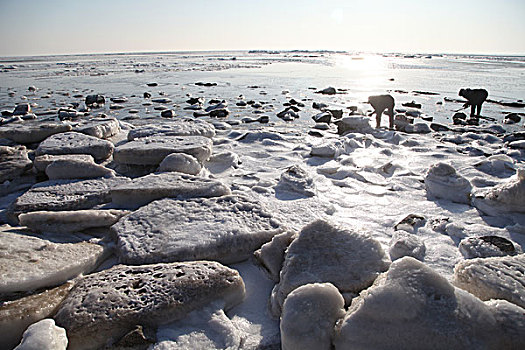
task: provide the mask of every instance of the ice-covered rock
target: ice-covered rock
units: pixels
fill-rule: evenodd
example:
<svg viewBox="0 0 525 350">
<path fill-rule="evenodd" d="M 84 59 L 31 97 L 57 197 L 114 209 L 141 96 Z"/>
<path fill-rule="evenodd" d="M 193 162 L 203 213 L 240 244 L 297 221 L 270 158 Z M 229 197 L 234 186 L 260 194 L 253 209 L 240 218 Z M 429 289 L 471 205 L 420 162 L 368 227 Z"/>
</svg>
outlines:
<svg viewBox="0 0 525 350">
<path fill-rule="evenodd" d="M 49 179 L 88 179 L 102 177 L 112 177 L 116 176 L 115 171 L 104 166 L 97 164 L 92 161 L 86 161 L 82 159 L 74 158 L 63 158 L 54 160 L 45 168 L 45 172 Z"/>
<path fill-rule="evenodd" d="M 197 349 L 216 350 L 233 350 L 242 349 L 242 332 L 239 332 L 232 322 L 225 314 L 220 303 L 214 303 L 201 309 L 193 311 L 181 320 L 165 325 L 161 326 L 157 332 L 157 343 L 150 350 L 168 350 L 172 349 L 187 350 Z"/>
<path fill-rule="evenodd" d="M 432 130 L 428 124 L 421 122 L 413 124 L 407 124 L 404 129 L 404 131 L 408 133 L 419 134 L 426 134 L 432 132 Z"/>
<path fill-rule="evenodd" d="M 307 350 L 328 350 L 332 349 L 332 338 L 336 321 L 345 315 L 344 306 L 344 300 L 336 287 L 329 283 L 315 283 L 301 286 L 290 293 L 284 302 L 280 326 L 281 332 L 281 342 L 283 350 L 294 350 L 298 349 Z"/>
<path fill-rule="evenodd" d="M 27 150 L 25 146 L 17 146 L 13 147 L 5 146 L 0 146 L 0 184 L 7 180 L 11 180 L 16 178 L 32 168 L 33 166 L 32 162 L 28 157 Z"/>
<path fill-rule="evenodd" d="M 35 323 L 28 327 L 26 331 L 24 332 L 22 342 L 13 350 L 66 350 L 68 342 L 65 329 L 60 327 L 57 327 L 53 319 L 44 319 Z"/>
<path fill-rule="evenodd" d="M 56 160 L 73 160 L 83 162 L 87 162 L 94 163 L 94 159 L 91 155 L 85 154 L 67 154 L 65 155 L 46 155 L 36 156 L 33 162 L 34 166 L 37 170 L 41 172 L 45 172 L 47 166 Z"/>
<path fill-rule="evenodd" d="M 173 136 L 153 136 L 151 137 L 139 138 L 119 146 L 115 149 L 114 158 L 115 162 L 127 164 L 146 165 L 159 165 L 166 156 L 173 153 L 184 153 L 193 156 L 201 163 L 210 157 L 212 148 L 212 142 L 209 138 L 201 136 L 183 136 L 179 137 Z"/>
<path fill-rule="evenodd" d="M 161 172 L 166 172 L 170 171 L 179 172 L 192 175 L 196 175 L 202 170 L 202 166 L 195 157 L 182 153 L 172 153 L 164 158 L 160 164 L 158 170 Z"/>
<path fill-rule="evenodd" d="M 296 193 L 300 195 L 310 197 L 315 195 L 316 191 L 314 181 L 313 179 L 304 168 L 297 164 L 296 164 L 289 167 L 282 173 L 276 188 L 277 191 L 284 191 Z"/>
<path fill-rule="evenodd" d="M 223 152 L 212 154 L 206 162 L 204 163 L 206 168 L 212 173 L 215 174 L 220 173 L 232 168 L 238 168 L 239 164 L 241 164 L 241 161 L 237 153 L 230 151 L 223 151 Z"/>
<path fill-rule="evenodd" d="M 159 124 L 141 126 L 131 130 L 128 134 L 128 140 L 132 141 L 138 138 L 141 138 L 155 136 L 202 136 L 210 138 L 215 136 L 215 129 L 212 124 L 201 120 L 187 118 L 189 119 L 178 119 L 172 122 Z"/>
<path fill-rule="evenodd" d="M 90 209 L 97 205 L 111 202 L 110 188 L 130 181 L 130 179 L 122 177 L 112 177 L 110 178 L 103 178 L 83 180 L 52 180 L 39 183 L 34 186 L 15 200 L 8 208 L 7 213 L 10 222 L 18 224 L 18 214 L 23 213 L 37 211 L 56 211 L 69 210 Z"/>
<path fill-rule="evenodd" d="M 24 127 L 22 129 L 19 125 L 13 126 L 2 126 L 0 129 L 0 137 L 9 139 L 19 143 L 34 143 L 42 141 L 52 135 L 64 132 L 71 131 L 71 125 L 59 123 L 42 123 L 24 123 Z"/>
<path fill-rule="evenodd" d="M 396 260 L 404 256 L 410 256 L 415 258 L 419 260 L 423 260 L 426 251 L 426 247 L 423 241 L 417 236 L 413 234 L 400 230 L 394 233 L 390 242 L 389 254 L 392 261 Z"/>
<path fill-rule="evenodd" d="M 126 211 L 112 209 L 108 210 L 95 210 L 60 211 L 36 211 L 19 215 L 19 221 L 21 226 L 25 226 L 37 232 L 51 232 L 68 233 L 85 230 L 90 228 L 103 227 L 108 227 L 116 223 L 120 218 L 129 213 Z"/>
<path fill-rule="evenodd" d="M 331 158 L 337 156 L 340 151 L 340 147 L 335 143 L 331 142 L 326 142 L 318 145 L 312 146 L 310 153 L 311 157 L 312 156 Z"/>
<path fill-rule="evenodd" d="M 4 302 L 0 307 L 0 348 L 5 349 L 12 349 L 19 343 L 26 328 L 34 323 L 51 316 L 73 286 L 73 282 L 68 282 L 60 286 L 40 293 L 16 299 L 18 300 Z"/>
<path fill-rule="evenodd" d="M 184 318 L 192 311 L 216 301 L 222 301 L 226 310 L 242 301 L 245 291 L 243 282 L 237 271 L 226 267 L 216 262 L 204 261 L 194 261 L 185 263 L 160 264 L 139 266 L 118 265 L 107 270 L 89 275 L 80 281 L 61 304 L 54 318 L 59 326 L 66 328 L 71 349 L 97 349 L 106 345 L 110 345 L 130 331 L 138 324 L 152 328 Z"/>
<path fill-rule="evenodd" d="M 491 156 L 473 165 L 475 168 L 485 173 L 499 177 L 511 175 L 515 173 L 516 169 L 515 161 L 510 157 L 506 155 L 500 154 Z"/>
<path fill-rule="evenodd" d="M 503 299 L 525 308 L 525 254 L 520 254 L 515 256 L 511 256 L 484 258 L 480 258 L 465 260 L 458 263 L 454 269 L 454 281 L 457 286 L 466 290 L 483 300 L 496 299 Z"/>
<path fill-rule="evenodd" d="M 41 142 L 36 151 L 36 155 L 50 154 L 50 155 L 73 154 L 88 154 L 93 156 L 97 161 L 107 159 L 112 155 L 114 147 L 111 142 L 77 132 L 72 131 L 53 135 Z"/>
<path fill-rule="evenodd" d="M 111 194 L 112 202 L 120 207 L 133 209 L 137 208 L 157 199 L 168 198 L 176 198 L 180 199 L 216 197 L 231 194 L 230 189 L 220 181 L 189 175 L 172 172 L 159 173 L 151 174 L 141 177 L 111 188 Z"/>
<path fill-rule="evenodd" d="M 460 243 L 458 247 L 463 256 L 468 259 L 475 258 L 498 257 L 496 256 L 514 255 L 522 253 L 521 247 L 506 238 L 498 236 L 481 236 L 479 237 L 468 237 L 463 239 Z"/>
<path fill-rule="evenodd" d="M 525 213 L 525 169 L 518 169 L 515 176 L 508 181 L 492 188 L 487 191 L 475 195 L 471 203 L 479 210 L 488 215 L 497 216 L 503 213 L 516 212 Z"/>
<path fill-rule="evenodd" d="M 295 237 L 295 233 L 292 231 L 288 231 L 283 233 L 275 235 L 270 242 L 263 244 L 261 248 L 254 252 L 254 255 L 257 260 L 266 271 L 271 279 L 276 282 L 279 282 L 279 275 L 284 261 L 286 249 Z"/>
<path fill-rule="evenodd" d="M 425 225 L 426 221 L 425 217 L 421 215 L 417 214 L 410 214 L 404 218 L 394 226 L 394 230 L 403 230 L 412 233 L 416 233 L 419 228 Z"/>
<path fill-rule="evenodd" d="M 470 203 L 470 199 L 472 187 L 468 180 L 457 173 L 455 169 L 450 165 L 445 163 L 438 163 L 431 166 L 425 178 L 425 186 L 428 196 L 431 197 L 441 198 L 449 200 L 453 202 L 469 204 Z"/>
<path fill-rule="evenodd" d="M 495 349 L 519 349 L 525 340 L 523 309 L 517 306 L 503 303 L 501 309 L 495 303 L 486 304 L 470 294 L 450 284 L 445 278 L 417 260 L 410 257 L 405 257 L 392 263 L 390 269 L 376 280 L 373 286 L 363 291 L 358 298 L 354 299 L 344 319 L 337 324 L 334 343 L 336 350 L 353 349 Z"/>
<path fill-rule="evenodd" d="M 56 243 L 26 234 L 4 231 L 0 234 L 0 250 L 2 254 L 0 258 L 0 270 L 2 277 L 0 281 L 0 294 L 34 290 L 34 289 L 58 285 L 83 273 L 91 272 L 95 268 L 109 255 L 109 249 L 101 245 L 86 242 L 74 243 Z"/>
<path fill-rule="evenodd" d="M 280 281 L 272 291 L 271 300 L 272 313 L 276 316 L 280 314 L 284 301 L 289 293 L 298 287 L 310 283 L 320 283 L 329 282 L 338 288 L 341 293 L 352 292 L 357 293 L 371 285 L 377 276 L 388 268 L 390 261 L 383 250 L 380 243 L 366 234 L 357 232 L 351 229 L 337 227 L 323 220 L 318 220 L 304 227 L 287 249 L 284 263 L 280 276 Z"/>
<path fill-rule="evenodd" d="M 334 122 L 338 128 L 338 134 L 342 135 L 350 132 L 354 132 L 367 133 L 373 130 L 369 123 L 370 119 L 366 117 L 362 116 L 348 116 Z"/>
<path fill-rule="evenodd" d="M 117 254 L 121 262 L 135 264 L 203 259 L 214 260 L 229 263 L 241 261 L 247 258 L 257 249 L 280 231 L 279 225 L 267 210 L 257 202 L 241 196 L 231 195 L 216 198 L 185 200 L 166 199 L 155 201 L 125 217 L 112 227 L 117 239 Z"/>
<path fill-rule="evenodd" d="M 114 118 L 93 118 L 79 123 L 74 126 L 73 131 L 96 137 L 100 139 L 106 139 L 113 136 L 117 134 L 121 131 L 120 125 L 118 120 Z"/>
</svg>

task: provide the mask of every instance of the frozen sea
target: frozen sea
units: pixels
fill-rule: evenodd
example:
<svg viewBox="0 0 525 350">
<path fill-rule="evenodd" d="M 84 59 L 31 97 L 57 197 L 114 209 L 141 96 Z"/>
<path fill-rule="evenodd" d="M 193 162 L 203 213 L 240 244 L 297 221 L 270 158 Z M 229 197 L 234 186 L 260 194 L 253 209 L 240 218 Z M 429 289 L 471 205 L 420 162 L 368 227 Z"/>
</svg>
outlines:
<svg viewBox="0 0 525 350">
<path fill-rule="evenodd" d="M 450 200 L 455 189 L 444 187 L 443 198 L 435 197 L 425 189 L 425 179 L 431 166 L 441 162 L 451 165 L 459 176 L 470 181 L 472 197 L 517 179 L 517 171 L 524 168 L 525 152 L 524 147 L 510 147 L 503 137 L 524 132 L 524 114 L 518 124 L 503 124 L 505 115 L 525 112 L 525 108 L 502 105 L 525 100 L 525 57 L 507 56 L 370 54 L 364 53 L 285 51 L 255 51 L 251 52 L 208 52 L 144 53 L 0 58 L 0 110 L 12 110 L 17 103 L 30 103 L 39 121 L 55 119 L 58 109 L 81 106 L 87 94 L 100 94 L 106 97 L 106 105 L 91 111 L 92 115 L 114 116 L 128 129 L 140 125 L 161 123 L 159 104 L 142 97 L 146 91 L 154 98 L 170 98 L 163 108 L 173 110 L 176 118 L 193 116 L 193 110 L 186 110 L 188 97 L 203 97 L 206 107 L 211 99 L 227 102 L 230 113 L 226 118 L 199 117 L 214 123 L 217 135 L 213 138 L 213 154 L 237 155 L 239 162 L 235 166 L 221 161 L 206 163 L 200 175 L 223 182 L 233 191 L 244 194 L 266 206 L 288 231 L 297 232 L 316 219 L 323 219 L 374 237 L 388 254 L 396 224 L 411 214 L 423 217 L 423 223 L 413 231 L 427 248 L 422 262 L 451 282 L 454 278 L 454 266 L 465 258 L 457 247 L 461 240 L 473 236 L 495 235 L 506 238 L 525 248 L 525 212 L 519 198 L 510 204 L 511 209 L 497 213 L 481 211 L 471 203 L 459 203 Z M 246 286 L 246 301 L 222 315 L 220 331 L 205 312 L 158 329 L 156 349 L 227 348 L 251 349 L 279 347 L 279 321 L 269 315 L 268 304 L 274 283 L 252 259 L 231 265 L 240 272 Z M 333 127 L 323 130 L 315 129 L 313 103 L 324 103 L 347 116 L 352 109 L 365 116 L 372 110 L 366 102 L 369 95 L 391 93 L 400 112 L 410 110 L 401 104 L 412 101 L 421 104 L 419 122 L 428 124 L 432 122 L 452 127 L 452 116 L 463 107 L 457 92 L 462 88 L 485 88 L 491 101 L 484 102 L 480 124 L 455 131 L 410 134 L 386 129 L 359 131 L 340 136 Z M 303 104 L 295 121 L 284 121 L 276 116 L 293 99 Z M 120 109 L 110 109 L 110 98 L 127 98 Z M 286 173 L 294 165 L 305 171 L 290 181 Z M 336 88 L 337 95 L 324 95 L 316 92 L 330 86 Z M 5 209 L 17 197 L 10 194 L 1 202 Z M 270 123 L 245 122 L 266 115 Z M 127 138 L 124 133 L 111 140 L 117 145 Z M 448 185 L 456 180 L 452 177 L 441 179 Z M 255 103 L 241 106 L 237 102 L 250 100 Z M 111 259 L 101 266 L 108 267 L 116 261 Z M 195 85 L 199 82 L 213 83 L 209 86 Z M 28 91 L 29 86 L 35 86 L 37 91 Z"/>
</svg>

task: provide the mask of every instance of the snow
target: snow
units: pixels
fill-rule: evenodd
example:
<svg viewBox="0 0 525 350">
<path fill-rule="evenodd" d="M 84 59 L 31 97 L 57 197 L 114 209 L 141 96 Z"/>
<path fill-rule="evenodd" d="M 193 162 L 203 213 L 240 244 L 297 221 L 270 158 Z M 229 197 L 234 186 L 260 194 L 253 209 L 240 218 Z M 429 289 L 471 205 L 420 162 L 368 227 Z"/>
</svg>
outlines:
<svg viewBox="0 0 525 350">
<path fill-rule="evenodd" d="M 3 276 L 0 282 L 0 293 L 7 293 L 32 290 L 40 288 L 56 286 L 83 273 L 88 273 L 94 270 L 110 254 L 109 249 L 101 245 L 86 242 L 74 243 L 55 243 L 48 240 L 20 233 L 11 232 L 3 226 L 0 236 L 0 249 L 3 253 L 0 257 L 0 272 Z"/>
<path fill-rule="evenodd" d="M 284 302 L 280 324 L 282 350 L 293 350 L 297 349 L 312 350 L 328 350 L 332 349 L 331 345 L 334 328 L 336 321 L 345 315 L 344 306 L 345 302 L 343 298 L 336 287 L 329 283 L 315 283 L 301 286 L 290 293 Z"/>
<path fill-rule="evenodd" d="M 274 235 L 281 232 L 280 225 L 265 207 L 254 201 L 242 196 L 231 195 L 216 198 L 187 200 L 165 199 L 155 201 L 125 217 L 112 227 L 117 239 L 116 252 L 121 262 L 135 264 L 203 259 L 217 260 L 226 263 L 238 262 L 246 259 L 263 244 L 271 240 Z"/>
<path fill-rule="evenodd" d="M 56 326 L 53 319 L 45 319 L 33 324 L 24 332 L 22 342 L 14 350 L 66 350 L 68 342 L 65 329 Z"/>
</svg>

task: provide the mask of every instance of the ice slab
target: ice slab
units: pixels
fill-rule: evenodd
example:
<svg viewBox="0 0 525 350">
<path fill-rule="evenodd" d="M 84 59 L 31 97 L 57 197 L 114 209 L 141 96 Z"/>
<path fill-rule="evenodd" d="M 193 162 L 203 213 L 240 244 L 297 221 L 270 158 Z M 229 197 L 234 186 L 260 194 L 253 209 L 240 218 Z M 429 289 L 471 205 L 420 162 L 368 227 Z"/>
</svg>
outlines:
<svg viewBox="0 0 525 350">
<path fill-rule="evenodd" d="M 22 341 L 14 350 L 66 350 L 68 342 L 65 329 L 60 327 L 57 327 L 53 319 L 45 319 L 30 325 L 24 333 Z"/>
<path fill-rule="evenodd" d="M 216 197 L 230 194 L 230 189 L 220 181 L 199 177 L 171 172 L 151 174 L 141 177 L 111 188 L 111 197 L 114 204 L 124 208 L 137 208 L 155 200 L 169 197 L 182 199 Z"/>
<path fill-rule="evenodd" d="M 25 146 L 18 146 L 14 147 L 4 146 L 0 146 L 0 184 L 7 180 L 11 180 L 15 179 L 33 167 L 32 163 L 28 156 L 27 150 Z"/>
<path fill-rule="evenodd" d="M 81 122 L 73 126 L 73 131 L 81 133 L 101 139 L 106 139 L 111 137 L 117 134 L 121 131 L 120 125 L 118 120 L 114 118 L 92 118 L 88 120 Z"/>
<path fill-rule="evenodd" d="M 202 166 L 195 157 L 182 153 L 172 153 L 164 158 L 162 162 L 160 163 L 158 171 L 163 172 L 171 171 L 183 173 L 192 175 L 196 175 L 202 170 Z"/>
<path fill-rule="evenodd" d="M 50 154 L 50 155 L 73 154 L 88 154 L 93 156 L 98 161 L 107 159 L 112 155 L 114 147 L 111 142 L 77 132 L 67 132 L 53 135 L 41 142 L 36 151 L 36 155 Z"/>
<path fill-rule="evenodd" d="M 457 264 L 454 270 L 454 281 L 457 286 L 466 290 L 483 300 L 496 299 L 503 299 L 525 308 L 525 254 L 520 254 L 515 256 L 480 258 L 465 260 Z"/>
<path fill-rule="evenodd" d="M 280 231 L 280 224 L 272 218 L 272 214 L 256 201 L 242 196 L 232 195 L 215 198 L 184 200 L 166 199 L 155 201 L 125 217 L 112 227 L 117 239 L 117 254 L 121 262 L 135 264 L 203 259 L 216 260 L 225 263 L 237 262 L 246 259 L 257 249 Z"/>
<path fill-rule="evenodd" d="M 212 142 L 209 138 L 201 136 L 150 136 L 152 137 L 141 138 L 133 140 L 119 146 L 115 149 L 114 158 L 116 163 L 143 165 L 159 165 L 165 157 L 172 153 L 184 153 L 193 156 L 201 163 L 208 159 L 211 154 L 212 148 Z"/>
<path fill-rule="evenodd" d="M 110 344 L 119 339 L 139 324 L 148 327 L 155 327 L 184 318 L 192 311 L 216 301 L 222 301 L 226 310 L 242 301 L 245 292 L 243 281 L 237 272 L 216 262 L 202 261 L 195 261 L 185 263 L 161 264 L 138 266 L 130 266 L 118 265 L 106 270 L 87 276 L 77 284 L 60 306 L 54 318 L 59 326 L 66 328 L 71 348 L 78 349 L 91 349 Z"/>
<path fill-rule="evenodd" d="M 92 161 L 87 161 L 79 159 L 73 159 L 58 159 L 53 161 L 46 167 L 45 172 L 49 179 L 85 179 L 103 177 L 111 177 L 116 176 L 115 171 L 104 166 L 97 164 Z"/>
<path fill-rule="evenodd" d="M 35 143 L 40 142 L 52 135 L 70 131 L 73 129 L 70 125 L 59 123 L 42 123 L 39 122 L 35 123 L 24 123 L 24 127 L 20 127 L 19 125 L 7 126 L 3 126 L 0 129 L 0 138 L 7 138 L 18 143 L 25 144 Z"/>
<path fill-rule="evenodd" d="M 338 288 L 341 293 L 358 292 L 371 285 L 377 276 L 388 268 L 390 261 L 383 250 L 380 243 L 365 233 L 356 232 L 353 228 L 339 227 L 322 220 L 316 220 L 302 229 L 302 230 L 287 249 L 284 263 L 280 275 L 280 281 L 272 291 L 271 302 L 272 313 L 279 316 L 283 304 L 288 294 L 298 287 L 310 283 L 322 283 L 329 282 Z"/>
<path fill-rule="evenodd" d="M 3 303 L 0 307 L 0 347 L 3 349 L 11 349 L 19 343 L 26 328 L 34 323 L 51 316 L 73 286 L 73 282 L 67 282 L 61 286 L 36 294 L 24 297 L 14 301 L 10 301 Z"/>
<path fill-rule="evenodd" d="M 202 136 L 210 138 L 215 136 L 215 129 L 213 125 L 205 121 L 185 118 L 187 119 L 181 119 L 173 122 L 141 126 L 134 129 L 129 132 L 128 137 L 130 141 L 140 138 L 155 136 Z"/>
<path fill-rule="evenodd" d="M 0 283 L 0 293 L 4 294 L 23 291 L 28 291 L 46 287 L 56 286 L 83 273 L 91 272 L 105 259 L 109 256 L 109 249 L 101 245 L 86 242 L 74 243 L 54 243 L 50 241 L 32 236 L 19 233 L 15 233 L 4 230 L 0 235 L 0 249 L 3 253 L 0 257 L 0 271 L 3 277 Z"/>
</svg>

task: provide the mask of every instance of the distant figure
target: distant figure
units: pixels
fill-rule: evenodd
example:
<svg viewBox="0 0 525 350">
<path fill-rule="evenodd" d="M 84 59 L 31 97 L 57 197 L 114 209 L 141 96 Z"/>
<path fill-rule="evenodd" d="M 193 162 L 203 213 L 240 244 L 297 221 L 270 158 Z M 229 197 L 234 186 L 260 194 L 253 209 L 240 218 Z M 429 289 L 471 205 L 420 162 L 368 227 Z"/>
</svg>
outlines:
<svg viewBox="0 0 525 350">
<path fill-rule="evenodd" d="M 394 98 L 390 95 L 379 95 L 375 96 L 369 96 L 368 101 L 374 109 L 374 111 L 371 115 L 375 113 L 376 115 L 376 128 L 380 128 L 382 113 L 387 110 L 386 114 L 389 116 L 389 126 L 392 130 L 394 126 L 394 107 L 395 103 Z"/>
<path fill-rule="evenodd" d="M 471 112 L 470 117 L 473 118 L 477 115 L 477 116 L 481 116 L 481 109 L 483 102 L 487 99 L 488 95 L 487 90 L 483 89 L 472 89 L 466 88 L 468 89 L 460 89 L 459 96 L 466 98 L 468 102 L 464 104 L 464 108 L 471 106 Z M 477 108 L 477 114 L 475 113 Z"/>
</svg>

